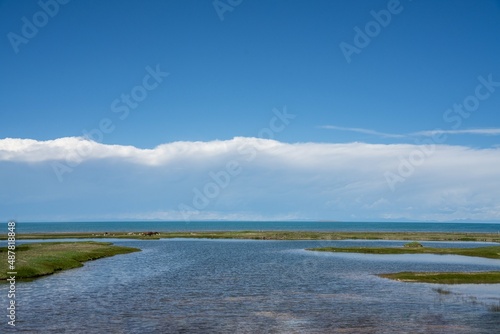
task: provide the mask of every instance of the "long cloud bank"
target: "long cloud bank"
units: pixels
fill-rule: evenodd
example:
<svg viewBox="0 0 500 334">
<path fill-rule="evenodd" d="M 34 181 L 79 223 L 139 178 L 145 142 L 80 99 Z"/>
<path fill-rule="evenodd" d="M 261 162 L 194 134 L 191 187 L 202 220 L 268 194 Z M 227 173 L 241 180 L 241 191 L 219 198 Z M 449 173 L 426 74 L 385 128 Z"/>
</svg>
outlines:
<svg viewBox="0 0 500 334">
<path fill-rule="evenodd" d="M 7 138 L 0 140 L 0 165 L 2 182 L 10 193 L 2 195 L 2 203 L 9 203 L 19 216 L 36 217 L 37 212 L 48 219 L 57 213 L 57 217 L 105 218 L 116 217 L 138 219 L 184 219 L 188 220 L 256 217 L 264 218 L 364 220 L 390 219 L 431 220 L 500 220 L 500 149 L 476 149 L 462 146 L 394 144 L 390 145 L 359 143 L 285 143 L 272 140 L 238 137 L 230 140 L 203 142 L 175 142 L 160 145 L 152 149 L 144 149 L 128 146 L 103 144 L 76 137 L 70 137 L 46 141 Z"/>
</svg>

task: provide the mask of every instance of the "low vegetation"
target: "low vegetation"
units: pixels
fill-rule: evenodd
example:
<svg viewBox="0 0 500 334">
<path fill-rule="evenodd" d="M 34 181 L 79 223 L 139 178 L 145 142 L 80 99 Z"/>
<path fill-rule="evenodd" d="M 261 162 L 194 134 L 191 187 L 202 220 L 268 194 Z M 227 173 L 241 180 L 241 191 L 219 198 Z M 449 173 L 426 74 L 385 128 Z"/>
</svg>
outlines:
<svg viewBox="0 0 500 334">
<path fill-rule="evenodd" d="M 383 274 L 379 274 L 380 277 L 406 282 L 438 283 L 439 284 L 493 284 L 500 283 L 500 271 L 491 271 L 489 272 L 407 272 Z M 447 293 L 447 290 L 442 290 L 438 293 Z"/>
<path fill-rule="evenodd" d="M 420 248 L 424 246 L 420 243 L 416 241 L 414 241 L 409 243 L 408 243 L 404 245 L 404 247 L 409 248 Z"/>
<path fill-rule="evenodd" d="M 424 247 L 418 243 L 413 242 L 400 247 L 369 248 L 365 247 L 328 247 L 308 249 L 314 251 L 337 252 L 375 254 L 427 254 L 450 255 L 457 255 L 488 258 L 495 259 L 500 259 L 500 246 L 494 246 L 471 248 L 436 248 Z M 380 274 L 378 276 L 395 280 L 407 282 L 440 283 L 438 284 L 489 284 L 500 283 L 500 271 L 492 271 L 490 272 L 407 272 Z M 450 293 L 446 290 L 440 289 L 436 289 L 437 293 L 444 294 Z"/>
<path fill-rule="evenodd" d="M 500 242 L 500 234 L 494 233 L 462 233 L 428 232 L 324 232 L 320 231 L 316 232 L 312 231 L 200 231 L 172 232 L 150 232 L 105 232 L 83 233 L 35 233 L 25 234 L 21 233 L 17 235 L 17 239 L 51 239 L 74 238 L 113 238 L 136 239 L 145 239 L 150 240 L 164 238 L 198 238 L 221 239 L 243 239 L 266 240 L 344 240 L 348 239 L 359 240 L 397 240 L 442 241 Z M 0 239 L 6 240 L 7 235 L 0 235 Z"/>
<path fill-rule="evenodd" d="M 422 247 L 418 248 L 410 247 L 327 247 L 307 249 L 314 251 L 337 252 L 354 253 L 377 254 L 428 254 L 451 255 L 456 255 L 500 259 L 500 246 L 488 246 L 486 247 L 464 248 L 440 248 Z"/>
<path fill-rule="evenodd" d="M 83 266 L 83 262 L 116 255 L 140 251 L 136 248 L 117 246 L 111 243 L 99 242 L 45 242 L 47 243 L 26 244 L 17 246 L 15 250 L 15 265 L 16 279 L 25 279 L 38 277 L 51 274 L 58 271 L 75 268 Z M 5 280 L 9 277 L 6 272 L 13 271 L 8 269 L 8 265 L 7 256 L 8 252 L 7 247 L 2 247 L 0 250 L 0 280 Z"/>
</svg>

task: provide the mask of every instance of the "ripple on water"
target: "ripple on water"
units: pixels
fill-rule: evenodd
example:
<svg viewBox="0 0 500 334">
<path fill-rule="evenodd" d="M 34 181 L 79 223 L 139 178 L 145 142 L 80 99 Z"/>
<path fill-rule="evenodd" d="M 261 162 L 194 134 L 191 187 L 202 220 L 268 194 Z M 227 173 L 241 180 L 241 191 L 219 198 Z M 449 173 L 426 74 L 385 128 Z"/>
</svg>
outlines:
<svg viewBox="0 0 500 334">
<path fill-rule="evenodd" d="M 498 270 L 499 262 L 455 256 L 369 256 L 362 254 L 331 254 L 303 251 L 303 249 L 322 245 L 321 241 L 268 242 L 264 241 L 236 242 L 206 240 L 120 241 L 116 244 L 140 247 L 144 251 L 90 262 L 83 267 L 19 285 L 19 327 L 29 332 L 118 333 L 160 332 L 165 333 L 332 333 L 492 333 L 498 330 L 499 314 L 489 311 L 482 301 L 496 301 L 496 286 L 443 286 L 451 291 L 451 295 L 442 295 L 433 290 L 436 286 L 428 284 L 410 284 L 379 278 L 375 273 L 411 270 L 433 271 L 476 270 Z M 0 286 L 0 301 L 4 306 L 6 301 L 6 286 Z M 476 302 L 466 301 L 463 296 L 476 296 Z M 329 245 L 347 245 L 341 242 L 328 242 Z M 384 243 L 370 242 L 374 246 Z"/>
</svg>

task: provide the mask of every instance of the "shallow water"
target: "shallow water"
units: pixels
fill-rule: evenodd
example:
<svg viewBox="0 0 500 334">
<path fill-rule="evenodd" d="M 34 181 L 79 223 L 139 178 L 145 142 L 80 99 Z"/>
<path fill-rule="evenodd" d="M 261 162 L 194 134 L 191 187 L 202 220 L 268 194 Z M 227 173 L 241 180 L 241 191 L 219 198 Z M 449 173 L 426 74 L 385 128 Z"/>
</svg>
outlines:
<svg viewBox="0 0 500 334">
<path fill-rule="evenodd" d="M 142 252 L 117 256 L 86 263 L 84 267 L 63 272 L 27 283 L 18 283 L 16 332 L 127 333 L 400 333 L 497 333 L 500 328 L 500 313 L 489 310 L 488 306 L 500 302 L 499 285 L 479 285 L 453 286 L 398 282 L 380 278 L 373 274 L 408 270 L 425 271 L 461 271 L 500 270 L 500 261 L 457 256 L 421 255 L 376 255 L 312 252 L 303 248 L 323 246 L 387 246 L 403 244 L 397 241 L 290 241 L 217 240 L 170 239 L 155 241 L 131 240 L 115 240 L 116 244 L 140 247 Z M 7 286 L 0 285 L 0 305 L 7 305 Z M 444 295 L 432 290 L 438 287 L 450 290 L 451 294 Z M 433 246 L 450 247 L 449 243 L 432 242 Z M 462 243 L 455 246 L 484 246 L 484 244 Z M 0 328 L 7 328 L 5 319 Z"/>
</svg>

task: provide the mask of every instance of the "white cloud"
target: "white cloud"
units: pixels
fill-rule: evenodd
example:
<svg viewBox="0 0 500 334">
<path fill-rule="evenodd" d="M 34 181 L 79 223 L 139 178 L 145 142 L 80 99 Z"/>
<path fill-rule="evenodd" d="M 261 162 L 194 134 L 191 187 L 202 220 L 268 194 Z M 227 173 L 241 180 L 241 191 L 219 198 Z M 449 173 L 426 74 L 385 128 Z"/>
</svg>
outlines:
<svg viewBox="0 0 500 334">
<path fill-rule="evenodd" d="M 0 140 L 0 161 L 12 161 L 39 162 L 57 160 L 80 163 L 87 160 L 104 159 L 118 159 L 146 165 L 157 165 L 166 164 L 177 159 L 189 158 L 200 159 L 212 156 L 223 155 L 227 152 L 243 145 L 250 145 L 262 149 L 272 149 L 280 145 L 277 141 L 252 138 L 235 138 L 229 141 L 191 142 L 176 142 L 160 145 L 153 149 L 140 149 L 132 146 L 112 145 L 103 144 L 88 140 L 82 137 L 67 137 L 53 140 L 43 141 L 28 139 L 18 139 L 8 138 Z"/>
<path fill-rule="evenodd" d="M 430 148 L 411 144 L 390 144 L 345 143 L 339 144 L 315 143 L 286 143 L 270 140 L 239 137 L 224 141 L 167 143 L 152 149 L 142 149 L 131 146 L 109 145 L 86 141 L 81 138 L 63 138 L 47 141 L 24 139 L 0 139 L 0 181 L 3 190 L 0 194 L 0 211 L 4 215 L 14 215 L 3 219 L 30 217 L 33 221 L 40 217 L 90 217 L 144 219 L 178 219 L 188 213 L 191 219 L 269 219 L 283 217 L 290 219 L 374 220 L 395 217 L 417 220 L 446 220 L 461 219 L 500 220 L 500 168 L 500 148 L 477 149 L 461 146 L 437 145 L 419 162 L 412 173 L 391 192 L 385 177 L 387 172 L 398 174 L 403 162 Z M 71 171 L 64 174 L 63 182 L 59 182 L 52 167 L 55 162 L 62 164 L 72 163 Z M 179 210 L 179 205 L 191 208 L 191 212 Z"/>
<path fill-rule="evenodd" d="M 199 211 L 190 213 L 190 217 L 192 221 L 200 221 L 204 220 L 213 221 L 282 221 L 297 220 L 303 218 L 300 216 L 292 213 L 284 215 L 266 215 L 250 212 L 228 212 L 206 211 Z M 109 219 L 113 219 L 153 220 L 180 221 L 184 219 L 182 213 L 177 210 L 173 210 L 169 211 L 161 211 L 143 212 L 131 214 L 109 216 Z"/>
<path fill-rule="evenodd" d="M 324 129 L 336 130 L 354 132 L 366 134 L 373 135 L 390 138 L 403 138 L 407 136 L 399 134 L 394 134 L 379 132 L 374 130 L 361 128 L 354 128 L 344 127 L 329 125 L 326 125 L 318 127 Z"/>
<path fill-rule="evenodd" d="M 96 159 L 114 157 L 126 158 L 133 156 L 140 157 L 148 154 L 148 150 L 141 150 L 131 146 L 105 145 L 79 137 L 68 137 L 45 141 L 40 141 L 29 139 L 8 138 L 0 140 L 0 161 L 14 161 L 37 162 L 56 160 L 67 160 L 72 162 L 90 159 Z"/>
<path fill-rule="evenodd" d="M 456 135 L 478 135 L 493 136 L 500 135 L 500 128 L 467 129 L 459 130 L 447 130 L 439 129 L 429 130 L 414 132 L 410 134 L 394 134 L 379 132 L 374 130 L 361 128 L 353 128 L 328 125 L 323 126 L 319 126 L 319 128 L 325 129 L 354 132 L 365 134 L 373 135 L 386 138 L 404 138 L 418 136 L 422 136 L 431 137 L 437 135 L 443 134 Z"/>
<path fill-rule="evenodd" d="M 491 128 L 487 129 L 476 129 L 454 130 L 443 130 L 439 129 L 426 131 L 421 131 L 413 133 L 412 135 L 421 136 L 427 136 L 431 137 L 435 135 L 445 134 L 456 135 L 464 134 L 473 135 L 486 135 L 491 136 L 500 135 L 500 129 L 498 128 Z"/>
</svg>

